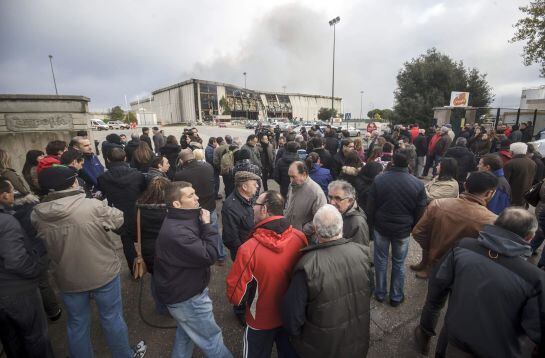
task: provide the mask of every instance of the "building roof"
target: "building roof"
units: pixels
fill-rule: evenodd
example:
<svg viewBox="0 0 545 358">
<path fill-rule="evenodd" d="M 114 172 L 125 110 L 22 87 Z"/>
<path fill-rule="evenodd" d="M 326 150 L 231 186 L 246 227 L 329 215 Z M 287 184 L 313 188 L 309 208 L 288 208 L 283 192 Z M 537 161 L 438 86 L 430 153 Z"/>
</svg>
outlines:
<svg viewBox="0 0 545 358">
<path fill-rule="evenodd" d="M 199 83 L 210 84 L 218 86 L 230 87 L 242 90 L 245 90 L 261 94 L 272 94 L 294 96 L 308 97 L 319 98 L 324 98 L 331 99 L 331 96 L 316 95 L 297 93 L 286 93 L 282 92 L 254 90 L 227 83 L 196 79 L 193 78 L 191 79 L 152 91 L 152 95 L 155 95 L 159 93 L 194 83 Z M 334 97 L 335 100 L 342 100 L 342 97 Z M 145 101 L 142 98 L 140 101 L 141 102 Z M 135 101 L 130 104 L 137 103 L 137 101 Z"/>
</svg>

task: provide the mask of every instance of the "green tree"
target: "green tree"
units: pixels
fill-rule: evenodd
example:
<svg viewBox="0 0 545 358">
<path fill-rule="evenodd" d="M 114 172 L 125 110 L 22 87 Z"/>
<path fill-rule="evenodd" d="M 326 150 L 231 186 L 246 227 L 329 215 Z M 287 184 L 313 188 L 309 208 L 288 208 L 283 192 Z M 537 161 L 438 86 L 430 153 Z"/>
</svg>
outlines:
<svg viewBox="0 0 545 358">
<path fill-rule="evenodd" d="M 392 117 L 393 122 L 408 124 L 416 122 L 425 126 L 429 126 L 433 118 L 433 108 L 448 105 L 450 99 L 451 91 L 470 91 L 469 106 L 484 107 L 489 105 L 493 99 L 492 89 L 487 83 L 485 74 L 480 74 L 476 68 L 465 68 L 462 61 L 456 62 L 449 57 L 440 53 L 434 47 L 425 54 L 404 64 L 397 76 L 397 83 L 398 87 L 394 93 L 396 103 Z"/>
<path fill-rule="evenodd" d="M 123 110 L 120 106 L 114 106 L 109 112 L 109 114 L 110 120 L 123 121 L 125 117 L 125 114 Z"/>
<path fill-rule="evenodd" d="M 330 118 L 335 117 L 337 114 L 337 110 L 323 107 L 319 109 L 318 115 L 318 119 L 325 121 L 330 120 Z"/>
<path fill-rule="evenodd" d="M 125 117 L 124 121 L 127 123 L 136 122 L 137 122 L 137 118 L 134 112 L 129 111 Z"/>
<path fill-rule="evenodd" d="M 377 114 L 382 117 L 382 111 L 379 109 L 374 109 L 367 112 L 367 114 L 368 118 L 372 119 L 375 118 L 376 114 Z"/>
<path fill-rule="evenodd" d="M 222 114 L 226 115 L 230 115 L 231 114 L 231 110 L 229 107 L 229 106 L 228 102 L 224 96 L 223 95 L 219 102 L 219 104 L 222 110 Z"/>
<path fill-rule="evenodd" d="M 368 112 L 367 114 L 368 118 L 375 120 L 381 120 L 392 121 L 394 117 L 394 113 L 391 109 L 385 108 L 387 109 L 374 109 Z"/>
<path fill-rule="evenodd" d="M 526 42 L 523 49 L 523 61 L 526 66 L 536 63 L 541 66 L 540 71 L 541 77 L 545 77 L 545 0 L 536 0 L 530 2 L 529 6 L 518 7 L 527 16 L 517 21 L 517 22 L 514 26 L 516 30 L 514 37 L 509 41 L 512 43 L 522 41 Z"/>
</svg>

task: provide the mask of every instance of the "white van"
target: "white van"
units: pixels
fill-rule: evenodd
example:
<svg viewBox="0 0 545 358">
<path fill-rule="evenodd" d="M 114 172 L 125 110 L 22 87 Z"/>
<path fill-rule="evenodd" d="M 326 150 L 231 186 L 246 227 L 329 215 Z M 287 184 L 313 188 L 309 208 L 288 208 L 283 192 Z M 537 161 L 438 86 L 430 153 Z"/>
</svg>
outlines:
<svg viewBox="0 0 545 358">
<path fill-rule="evenodd" d="M 108 125 L 104 123 L 101 119 L 90 119 L 90 125 L 91 129 L 95 130 L 99 130 L 99 131 L 103 130 L 107 130 L 109 129 Z"/>
</svg>

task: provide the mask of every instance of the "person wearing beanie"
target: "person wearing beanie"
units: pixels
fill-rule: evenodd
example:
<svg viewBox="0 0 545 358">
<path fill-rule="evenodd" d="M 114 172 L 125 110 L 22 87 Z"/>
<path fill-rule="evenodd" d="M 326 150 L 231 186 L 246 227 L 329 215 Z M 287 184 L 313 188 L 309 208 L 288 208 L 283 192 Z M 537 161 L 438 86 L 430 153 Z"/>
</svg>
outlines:
<svg viewBox="0 0 545 358">
<path fill-rule="evenodd" d="M 67 325 L 68 348 L 70 357 L 92 357 L 94 353 L 88 331 L 91 324 L 90 307 L 91 295 L 98 306 L 100 320 L 112 357 L 142 357 L 146 347 L 142 340 L 134 349 L 129 344 L 128 329 L 123 317 L 123 309 L 121 295 L 120 273 L 121 263 L 117 254 L 118 236 L 109 235 L 109 231 L 119 229 L 123 223 L 123 212 L 113 207 L 109 207 L 105 202 L 94 199 L 88 199 L 79 188 L 76 171 L 72 168 L 60 165 L 45 169 L 39 175 L 40 187 L 49 193 L 35 207 L 31 215 L 31 222 L 37 232 L 37 237 L 43 240 L 49 254 L 50 266 L 68 314 Z"/>
<path fill-rule="evenodd" d="M 246 149 L 244 147 L 234 153 L 235 159 L 235 163 L 232 171 L 233 175 L 233 178 L 235 178 L 237 172 L 244 171 L 253 173 L 262 178 L 262 170 L 257 165 L 253 164 L 251 157 L 252 157 L 250 150 Z M 258 182 L 258 187 L 255 199 L 256 199 L 260 192 L 262 186 L 262 182 L 261 178 Z"/>
</svg>

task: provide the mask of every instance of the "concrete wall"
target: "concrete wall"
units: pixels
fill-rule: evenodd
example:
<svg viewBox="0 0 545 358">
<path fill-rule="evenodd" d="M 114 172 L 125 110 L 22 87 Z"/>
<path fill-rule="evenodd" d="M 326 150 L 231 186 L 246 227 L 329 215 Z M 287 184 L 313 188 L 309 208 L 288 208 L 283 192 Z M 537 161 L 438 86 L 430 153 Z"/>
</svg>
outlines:
<svg viewBox="0 0 545 358">
<path fill-rule="evenodd" d="M 88 106 L 89 98 L 81 96 L 24 95 L 0 95 L 0 148 L 7 151 L 11 155 L 13 169 L 20 173 L 24 164 L 27 151 L 33 149 L 45 151 L 45 147 L 49 141 L 57 139 L 68 142 L 80 130 L 87 130 L 92 141 L 92 133 L 88 128 Z"/>
</svg>

